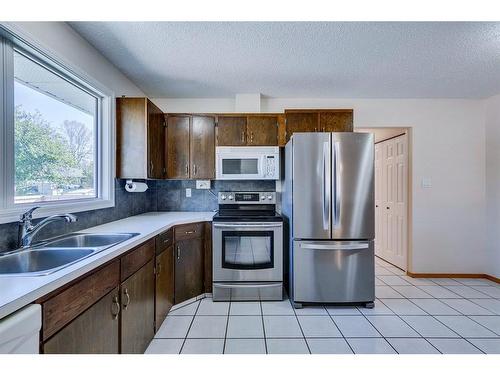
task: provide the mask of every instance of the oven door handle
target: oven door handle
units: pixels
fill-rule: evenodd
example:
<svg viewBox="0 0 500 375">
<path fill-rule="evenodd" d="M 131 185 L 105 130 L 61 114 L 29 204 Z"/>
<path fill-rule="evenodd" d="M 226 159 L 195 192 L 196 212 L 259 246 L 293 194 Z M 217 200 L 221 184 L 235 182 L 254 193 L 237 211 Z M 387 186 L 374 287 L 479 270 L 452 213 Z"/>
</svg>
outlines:
<svg viewBox="0 0 500 375">
<path fill-rule="evenodd" d="M 282 223 L 277 223 L 279 224 L 213 224 L 214 228 L 245 228 L 243 229 L 252 228 L 259 228 L 259 229 L 272 227 L 273 228 L 278 227 L 282 227 Z"/>
<path fill-rule="evenodd" d="M 277 283 L 273 283 L 259 284 L 255 283 L 251 284 L 248 283 L 242 284 L 214 283 L 213 286 L 215 287 L 227 289 L 240 288 L 268 288 L 280 286 L 283 284 L 279 282 Z"/>
</svg>

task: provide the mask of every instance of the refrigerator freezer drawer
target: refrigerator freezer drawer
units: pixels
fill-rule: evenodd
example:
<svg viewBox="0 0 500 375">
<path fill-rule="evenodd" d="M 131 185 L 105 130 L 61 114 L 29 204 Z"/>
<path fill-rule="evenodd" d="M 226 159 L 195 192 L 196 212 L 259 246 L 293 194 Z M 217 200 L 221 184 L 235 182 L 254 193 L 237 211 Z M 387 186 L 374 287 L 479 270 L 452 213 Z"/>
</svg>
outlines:
<svg viewBox="0 0 500 375">
<path fill-rule="evenodd" d="M 354 303 L 371 302 L 375 300 L 374 250 L 373 241 L 293 241 L 293 267 L 292 271 L 293 295 L 293 301 L 300 303 Z"/>
</svg>

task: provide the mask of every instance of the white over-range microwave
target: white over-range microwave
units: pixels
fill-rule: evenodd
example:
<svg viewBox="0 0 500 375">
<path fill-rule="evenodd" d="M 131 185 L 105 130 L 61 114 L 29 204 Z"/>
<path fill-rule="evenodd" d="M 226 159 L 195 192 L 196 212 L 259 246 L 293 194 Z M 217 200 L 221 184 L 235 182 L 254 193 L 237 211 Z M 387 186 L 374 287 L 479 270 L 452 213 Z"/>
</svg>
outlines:
<svg viewBox="0 0 500 375">
<path fill-rule="evenodd" d="M 279 147 L 267 147 L 253 146 L 247 147 L 243 146 L 233 147 L 221 146 L 216 148 L 216 179 L 221 180 L 278 180 L 280 177 L 280 154 Z"/>
</svg>

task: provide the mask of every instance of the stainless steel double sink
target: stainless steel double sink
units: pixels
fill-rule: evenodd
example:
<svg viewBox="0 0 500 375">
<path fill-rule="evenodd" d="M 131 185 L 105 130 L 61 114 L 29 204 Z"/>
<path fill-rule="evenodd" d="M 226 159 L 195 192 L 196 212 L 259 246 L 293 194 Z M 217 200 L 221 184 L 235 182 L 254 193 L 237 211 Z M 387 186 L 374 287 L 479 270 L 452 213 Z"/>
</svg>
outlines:
<svg viewBox="0 0 500 375">
<path fill-rule="evenodd" d="M 57 271 L 74 263 L 118 244 L 138 235 L 138 233 L 111 233 L 107 234 L 93 233 L 74 233 L 41 243 L 29 248 L 16 250 L 5 253 L 0 253 L 0 276 L 40 276 L 49 274 Z"/>
</svg>

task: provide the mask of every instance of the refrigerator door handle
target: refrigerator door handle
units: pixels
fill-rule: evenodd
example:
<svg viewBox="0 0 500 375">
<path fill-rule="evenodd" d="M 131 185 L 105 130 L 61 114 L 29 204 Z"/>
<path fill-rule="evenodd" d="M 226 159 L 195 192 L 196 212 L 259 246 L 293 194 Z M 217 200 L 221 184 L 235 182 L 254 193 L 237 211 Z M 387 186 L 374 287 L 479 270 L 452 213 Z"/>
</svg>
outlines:
<svg viewBox="0 0 500 375">
<path fill-rule="evenodd" d="M 339 170 L 340 168 L 339 163 L 340 155 L 339 157 L 340 149 L 340 142 L 337 141 L 333 143 L 334 170 L 334 196 L 333 219 L 333 226 L 338 227 L 340 219 L 340 213 L 341 191 L 341 183 L 339 175 Z"/>
<path fill-rule="evenodd" d="M 323 145 L 323 166 L 322 164 L 323 170 L 322 176 L 323 198 L 322 196 L 323 210 L 322 214 L 323 222 L 323 229 L 328 231 L 329 227 L 329 214 L 330 198 L 329 179 L 327 175 L 328 174 L 327 169 L 327 161 L 329 150 L 329 146 L 330 148 L 329 142 L 324 142 Z"/>
<path fill-rule="evenodd" d="M 305 249 L 320 250 L 359 250 L 366 249 L 370 248 L 368 243 L 356 244 L 306 244 L 302 243 L 298 246 Z"/>
</svg>

